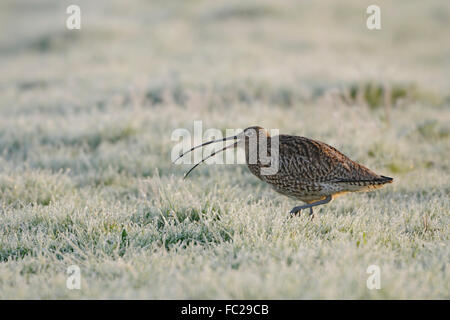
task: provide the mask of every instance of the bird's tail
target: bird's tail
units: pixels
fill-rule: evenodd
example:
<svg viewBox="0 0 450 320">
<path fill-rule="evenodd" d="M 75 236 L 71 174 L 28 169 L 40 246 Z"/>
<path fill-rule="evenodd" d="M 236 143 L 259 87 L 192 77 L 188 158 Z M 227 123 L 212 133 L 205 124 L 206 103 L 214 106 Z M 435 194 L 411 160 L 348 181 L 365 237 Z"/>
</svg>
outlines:
<svg viewBox="0 0 450 320">
<path fill-rule="evenodd" d="M 380 176 L 369 179 L 340 179 L 335 182 L 341 183 L 345 183 L 350 184 L 363 186 L 368 185 L 381 185 L 393 182 L 393 178 L 384 176 Z"/>
<path fill-rule="evenodd" d="M 381 188 L 385 185 L 393 182 L 393 178 L 384 176 L 378 176 L 371 179 L 341 179 L 336 182 L 342 183 L 342 186 L 346 189 L 351 192 L 363 192 Z"/>
<path fill-rule="evenodd" d="M 392 183 L 394 179 L 390 177 L 384 176 L 379 176 L 382 178 L 379 180 L 383 183 L 381 184 Z"/>
</svg>

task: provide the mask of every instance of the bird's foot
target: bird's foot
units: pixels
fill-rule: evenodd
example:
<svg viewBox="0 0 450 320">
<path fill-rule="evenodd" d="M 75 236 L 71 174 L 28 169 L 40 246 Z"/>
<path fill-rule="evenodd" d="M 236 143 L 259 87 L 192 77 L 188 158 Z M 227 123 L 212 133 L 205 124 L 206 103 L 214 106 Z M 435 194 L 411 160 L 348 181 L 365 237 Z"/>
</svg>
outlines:
<svg viewBox="0 0 450 320">
<path fill-rule="evenodd" d="M 309 214 L 312 220 L 314 217 L 314 215 L 312 207 L 310 207 L 306 205 L 307 206 L 303 206 L 295 207 L 290 211 L 290 216 L 292 217 L 290 218 L 299 216 L 302 209 L 308 208 L 310 209 L 310 213 Z"/>
<path fill-rule="evenodd" d="M 290 218 L 297 217 L 300 215 L 301 210 L 296 210 L 298 211 L 291 210 L 290 213 Z"/>
<path fill-rule="evenodd" d="M 329 195 L 325 197 L 325 199 L 315 202 L 306 204 L 306 205 L 294 207 L 291 211 L 291 215 L 298 213 L 300 210 L 305 209 L 310 209 L 310 215 L 312 220 L 314 218 L 313 209 L 311 209 L 315 206 L 328 203 L 329 202 L 332 200 L 332 196 L 330 195 Z"/>
</svg>

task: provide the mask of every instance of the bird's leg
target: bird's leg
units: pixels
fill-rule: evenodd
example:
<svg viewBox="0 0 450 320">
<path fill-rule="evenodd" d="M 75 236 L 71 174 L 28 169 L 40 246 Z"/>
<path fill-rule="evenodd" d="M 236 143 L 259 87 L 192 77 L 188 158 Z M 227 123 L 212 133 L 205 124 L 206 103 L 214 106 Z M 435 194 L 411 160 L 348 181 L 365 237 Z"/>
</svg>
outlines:
<svg viewBox="0 0 450 320">
<path fill-rule="evenodd" d="M 309 214 L 311 218 L 312 221 L 314 218 L 313 208 L 311 206 L 310 209 L 310 214 Z"/>
<path fill-rule="evenodd" d="M 331 201 L 332 200 L 332 196 L 330 195 L 328 195 L 325 199 L 312 203 L 301 206 L 294 207 L 290 212 L 292 216 L 296 214 L 303 209 L 311 208 L 310 209 L 310 215 L 312 215 L 313 214 L 312 209 L 315 206 L 325 204 Z"/>
</svg>

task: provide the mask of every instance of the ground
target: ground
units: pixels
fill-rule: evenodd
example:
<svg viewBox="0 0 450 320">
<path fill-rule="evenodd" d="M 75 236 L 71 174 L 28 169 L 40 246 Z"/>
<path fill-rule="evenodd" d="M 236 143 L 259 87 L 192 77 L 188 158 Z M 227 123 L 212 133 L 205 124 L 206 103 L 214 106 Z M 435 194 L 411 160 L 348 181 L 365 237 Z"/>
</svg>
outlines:
<svg viewBox="0 0 450 320">
<path fill-rule="evenodd" d="M 171 298 L 370 299 L 449 299 L 450 135 L 450 7 L 446 1 L 380 1 L 382 29 L 369 31 L 366 27 L 368 1 L 180 1 L 43 1 L 35 2 L 13 0 L 0 3 L 0 248 L 0 299 L 32 298 L 112 298 L 163 299 Z M 202 165 L 186 180 L 181 179 L 188 165 L 172 165 L 170 154 L 176 142 L 170 136 L 177 127 L 192 130 L 194 120 L 203 120 L 203 129 L 243 128 L 254 125 L 279 129 L 281 133 L 300 135 L 324 141 L 376 172 L 396 179 L 393 184 L 375 192 L 345 195 L 318 209 L 312 222 L 306 215 L 288 220 L 289 209 L 301 204 L 278 194 L 252 176 L 244 165 Z M 66 6 L 78 3 L 82 13 L 82 30 L 66 30 Z M 81 290 L 69 290 L 66 286 L 68 266 L 78 265 L 81 273 Z M 380 267 L 380 289 L 369 290 L 366 284 L 369 265 Z"/>
</svg>

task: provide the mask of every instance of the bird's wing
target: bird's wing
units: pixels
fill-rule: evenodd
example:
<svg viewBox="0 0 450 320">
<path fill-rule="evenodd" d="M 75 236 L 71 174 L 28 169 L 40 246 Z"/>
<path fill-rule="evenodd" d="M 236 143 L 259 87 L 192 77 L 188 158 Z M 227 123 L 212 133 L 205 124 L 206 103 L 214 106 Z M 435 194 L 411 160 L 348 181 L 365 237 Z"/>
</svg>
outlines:
<svg viewBox="0 0 450 320">
<path fill-rule="evenodd" d="M 353 161 L 333 147 L 325 143 L 307 138 L 287 135 L 279 135 L 280 143 L 280 174 L 293 176 L 301 181 L 320 182 L 347 182 L 370 181 L 379 180 L 381 177 L 365 167 Z"/>
</svg>

